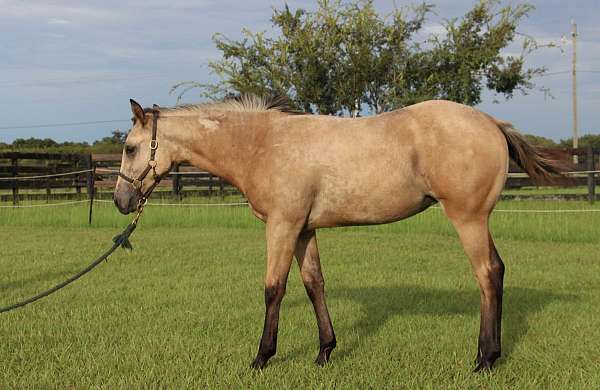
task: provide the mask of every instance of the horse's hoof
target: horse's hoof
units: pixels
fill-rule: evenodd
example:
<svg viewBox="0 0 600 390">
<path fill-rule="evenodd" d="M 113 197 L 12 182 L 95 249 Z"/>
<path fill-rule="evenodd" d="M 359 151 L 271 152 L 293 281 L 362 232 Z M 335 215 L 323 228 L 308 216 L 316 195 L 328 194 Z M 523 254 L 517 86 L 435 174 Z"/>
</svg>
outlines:
<svg viewBox="0 0 600 390">
<path fill-rule="evenodd" d="M 321 350 L 318 355 L 315 361 L 316 364 L 321 367 L 325 366 L 329 361 L 330 359 L 330 355 L 333 349 L 334 348 L 326 348 L 328 349 Z"/>
<path fill-rule="evenodd" d="M 478 363 L 473 371 L 475 373 L 487 372 L 491 372 L 492 368 L 492 364 L 491 364 L 488 362 L 482 362 Z"/>
<path fill-rule="evenodd" d="M 500 357 L 500 353 L 496 352 L 492 353 L 489 357 L 485 358 L 479 355 L 477 359 L 476 360 L 476 366 L 474 370 L 473 371 L 474 373 L 485 372 L 491 372 L 494 362 Z"/>
<path fill-rule="evenodd" d="M 266 365 L 266 361 L 261 357 L 256 357 L 253 362 L 252 362 L 250 367 L 255 370 L 262 370 Z"/>
</svg>

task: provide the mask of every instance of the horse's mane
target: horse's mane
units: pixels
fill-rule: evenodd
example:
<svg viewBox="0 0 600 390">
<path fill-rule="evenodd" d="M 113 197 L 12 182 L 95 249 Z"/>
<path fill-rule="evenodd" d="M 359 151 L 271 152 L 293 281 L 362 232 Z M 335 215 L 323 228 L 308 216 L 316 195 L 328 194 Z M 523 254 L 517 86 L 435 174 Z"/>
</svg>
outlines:
<svg viewBox="0 0 600 390">
<path fill-rule="evenodd" d="M 236 96 L 227 98 L 222 101 L 196 104 L 187 104 L 166 108 L 160 107 L 161 114 L 172 115 L 193 115 L 199 112 L 208 111 L 245 112 L 278 112 L 290 114 L 305 114 L 307 113 L 295 109 L 289 98 L 284 96 L 272 98 L 268 98 L 252 94 L 241 94 Z M 147 112 L 151 112 L 151 109 L 146 109 Z"/>
</svg>

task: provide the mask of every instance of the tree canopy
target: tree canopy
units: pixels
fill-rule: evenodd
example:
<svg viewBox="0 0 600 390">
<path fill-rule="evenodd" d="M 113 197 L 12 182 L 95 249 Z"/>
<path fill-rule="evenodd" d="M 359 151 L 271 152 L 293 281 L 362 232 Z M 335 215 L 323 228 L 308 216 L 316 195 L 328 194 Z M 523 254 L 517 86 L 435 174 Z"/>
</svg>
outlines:
<svg viewBox="0 0 600 390">
<path fill-rule="evenodd" d="M 584 148 L 591 145 L 595 149 L 600 149 L 600 134 L 586 134 L 578 138 L 578 144 L 580 148 Z M 566 139 L 560 139 L 559 146 L 563 148 L 571 148 L 573 144 L 572 138 Z"/>
<path fill-rule="evenodd" d="M 27 139 L 17 138 L 11 144 L 4 143 L 0 143 L 0 151 L 42 151 L 62 153 L 120 153 L 127 135 L 128 134 L 117 129 L 113 131 L 111 136 L 104 137 L 98 140 L 94 141 L 91 145 L 87 142 L 71 142 L 73 141 L 58 142 L 49 138 L 41 139 L 32 137 Z"/>
<path fill-rule="evenodd" d="M 533 38 L 521 36 L 522 45 L 520 54 L 505 55 L 501 52 L 516 41 L 518 24 L 534 9 L 530 4 L 502 5 L 499 0 L 480 0 L 464 16 L 443 21 L 439 33 L 427 32 L 424 27 L 435 6 L 426 3 L 406 8 L 397 8 L 388 15 L 378 15 L 372 0 L 318 0 L 316 11 L 291 10 L 287 5 L 280 9 L 274 8 L 271 21 L 278 33 L 243 31 L 243 39 L 236 41 L 218 33 L 212 37 L 223 58 L 208 63 L 211 71 L 221 79 L 216 85 L 183 81 L 172 88 L 180 97 L 192 88 L 200 88 L 205 97 L 216 99 L 232 94 L 253 93 L 265 96 L 287 96 L 299 109 L 324 114 L 356 114 L 367 109 L 375 114 L 429 99 L 442 98 L 470 105 L 481 103 L 483 89 L 488 89 L 509 99 L 517 91 L 526 92 L 535 87 L 531 79 L 545 72 L 545 68 L 526 68 L 525 63 L 526 56 L 540 48 Z"/>
</svg>

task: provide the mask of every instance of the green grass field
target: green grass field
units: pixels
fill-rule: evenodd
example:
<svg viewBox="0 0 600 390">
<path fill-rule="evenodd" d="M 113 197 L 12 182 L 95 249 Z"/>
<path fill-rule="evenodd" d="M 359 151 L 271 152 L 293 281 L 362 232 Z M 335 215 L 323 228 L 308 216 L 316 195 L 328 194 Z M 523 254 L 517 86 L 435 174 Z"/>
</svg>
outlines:
<svg viewBox="0 0 600 390">
<path fill-rule="evenodd" d="M 506 267 L 503 332 L 505 353 L 492 374 L 472 375 L 479 323 L 479 293 L 468 262 L 454 232 L 439 209 L 431 209 L 411 219 L 390 225 L 319 231 L 319 239 L 329 305 L 339 344 L 329 365 L 321 369 L 312 364 L 318 349 L 316 322 L 296 267 L 292 270 L 281 314 L 278 353 L 261 374 L 248 369 L 257 348 L 264 315 L 262 286 L 265 250 L 262 226 L 245 207 L 216 208 L 148 207 L 132 240 L 135 249 L 131 253 L 120 250 L 109 261 L 73 285 L 26 308 L 0 316 L 0 388 L 400 388 L 600 388 L 600 213 L 517 213 L 497 211 L 493 216 L 492 231 Z M 32 209 L 0 208 L 0 305 L 7 304 L 51 286 L 79 270 L 111 244 L 110 240 L 131 218 L 120 216 L 110 204 L 97 204 L 92 227 L 87 226 L 87 205 Z M 583 202 L 500 202 L 498 210 L 535 209 L 540 210 L 593 208 Z"/>
</svg>

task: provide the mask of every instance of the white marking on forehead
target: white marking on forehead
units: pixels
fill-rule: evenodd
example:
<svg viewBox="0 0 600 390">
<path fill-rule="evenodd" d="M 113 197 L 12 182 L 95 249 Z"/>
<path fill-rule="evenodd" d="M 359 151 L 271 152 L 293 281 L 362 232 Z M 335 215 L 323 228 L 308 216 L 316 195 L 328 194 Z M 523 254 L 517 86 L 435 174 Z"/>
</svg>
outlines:
<svg viewBox="0 0 600 390">
<path fill-rule="evenodd" d="M 199 117 L 201 118 L 198 118 L 198 123 L 208 130 L 211 131 L 217 130 L 219 127 L 219 122 L 214 120 L 203 118 Z"/>
</svg>

